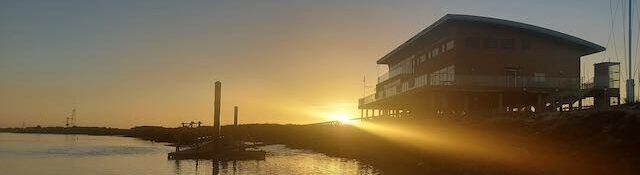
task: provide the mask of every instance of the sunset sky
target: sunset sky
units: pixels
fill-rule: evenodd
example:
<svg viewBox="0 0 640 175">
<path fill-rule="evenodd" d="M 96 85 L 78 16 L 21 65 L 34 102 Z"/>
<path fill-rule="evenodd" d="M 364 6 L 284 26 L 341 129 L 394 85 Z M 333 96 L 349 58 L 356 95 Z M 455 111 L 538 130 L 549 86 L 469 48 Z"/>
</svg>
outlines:
<svg viewBox="0 0 640 175">
<path fill-rule="evenodd" d="M 396 0 L 392 1 L 362 0 L 355 1 L 323 0 L 240 0 L 218 1 L 131 0 L 40 0 L 0 1 L 0 127 L 14 127 L 23 125 L 62 126 L 73 107 L 77 109 L 77 124 L 83 126 L 104 126 L 126 128 L 139 125 L 178 126 L 180 122 L 201 121 L 208 125 L 212 124 L 213 82 L 218 80 L 223 82 L 222 108 L 223 124 L 232 122 L 232 108 L 236 105 L 240 107 L 240 123 L 307 123 L 324 121 L 337 114 L 358 115 L 357 101 L 363 94 L 363 75 L 367 80 L 367 85 L 374 86 L 378 69 L 375 61 L 447 13 L 479 15 L 524 22 L 570 34 L 607 47 L 608 52 L 586 57 L 584 64 L 589 71 L 592 64 L 609 58 L 613 61 L 624 57 L 623 50 L 621 14 L 617 14 L 615 25 L 617 39 L 608 43 L 611 22 L 610 2 L 605 0 L 543 0 L 531 1 L 509 0 Z M 368 88 L 366 94 L 373 93 L 373 88 Z M 614 9 L 619 0 L 612 0 Z"/>
</svg>

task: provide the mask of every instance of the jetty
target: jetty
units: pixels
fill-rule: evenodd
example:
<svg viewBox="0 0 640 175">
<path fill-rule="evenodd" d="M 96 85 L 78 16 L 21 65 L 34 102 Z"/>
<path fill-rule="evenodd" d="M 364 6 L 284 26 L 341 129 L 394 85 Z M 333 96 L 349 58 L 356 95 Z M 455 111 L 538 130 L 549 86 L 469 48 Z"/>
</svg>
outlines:
<svg viewBox="0 0 640 175">
<path fill-rule="evenodd" d="M 221 82 L 216 80 L 215 85 L 214 110 L 214 131 L 213 136 L 201 137 L 195 139 L 189 142 L 189 144 L 183 144 L 179 143 L 170 145 L 176 147 L 176 151 L 167 154 L 169 159 L 204 159 L 227 160 L 265 160 L 266 151 L 256 150 L 255 147 L 264 145 L 263 143 L 251 142 L 247 142 L 231 137 L 226 137 L 221 133 L 220 118 L 221 94 Z M 238 127 L 238 107 L 234 106 L 234 127 Z"/>
</svg>

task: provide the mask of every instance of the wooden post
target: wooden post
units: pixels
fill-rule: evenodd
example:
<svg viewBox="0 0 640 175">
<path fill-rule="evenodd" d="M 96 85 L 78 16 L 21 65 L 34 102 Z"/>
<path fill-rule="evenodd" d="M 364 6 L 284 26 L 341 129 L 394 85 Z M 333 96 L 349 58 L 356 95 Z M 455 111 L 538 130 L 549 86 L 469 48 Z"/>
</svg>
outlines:
<svg viewBox="0 0 640 175">
<path fill-rule="evenodd" d="M 234 126 L 237 127 L 238 125 L 238 106 L 234 106 Z"/>
<path fill-rule="evenodd" d="M 220 81 L 216 81 L 215 84 L 215 88 L 214 107 L 214 139 L 218 139 L 219 138 L 221 133 L 220 129 L 220 116 L 221 96 L 221 83 Z"/>
</svg>

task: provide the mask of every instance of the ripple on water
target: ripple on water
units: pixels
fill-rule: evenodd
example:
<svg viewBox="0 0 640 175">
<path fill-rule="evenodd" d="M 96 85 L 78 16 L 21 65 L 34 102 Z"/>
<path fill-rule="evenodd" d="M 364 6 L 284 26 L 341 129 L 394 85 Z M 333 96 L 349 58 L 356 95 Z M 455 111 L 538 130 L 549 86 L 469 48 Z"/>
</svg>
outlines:
<svg viewBox="0 0 640 175">
<path fill-rule="evenodd" d="M 348 159 L 329 156 L 308 150 L 292 149 L 282 145 L 270 145 L 257 148 L 268 152 L 265 160 L 251 160 L 224 162 L 205 160 L 168 160 L 166 154 L 174 149 L 165 145 L 132 138 L 96 136 L 76 136 L 21 134 L 12 134 L 0 133 L 0 165 L 4 166 L 0 174 L 34 175 L 47 174 L 66 174 L 70 175 L 97 174 L 109 175 L 114 174 L 200 174 L 233 175 L 237 174 L 354 174 L 373 175 L 382 173 L 377 169 L 353 159 Z"/>
<path fill-rule="evenodd" d="M 94 146 L 90 147 L 64 147 L 50 148 L 45 150 L 33 151 L 32 153 L 33 155 L 54 156 L 100 156 L 123 155 L 144 154 L 157 153 L 162 150 L 157 148 L 143 147 L 121 146 Z"/>
</svg>

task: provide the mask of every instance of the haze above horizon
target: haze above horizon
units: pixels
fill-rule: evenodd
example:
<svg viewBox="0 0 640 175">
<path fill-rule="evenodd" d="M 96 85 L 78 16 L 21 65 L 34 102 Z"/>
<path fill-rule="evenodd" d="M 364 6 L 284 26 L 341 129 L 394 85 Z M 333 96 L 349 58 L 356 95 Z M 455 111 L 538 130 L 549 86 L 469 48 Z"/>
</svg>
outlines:
<svg viewBox="0 0 640 175">
<path fill-rule="evenodd" d="M 375 61 L 438 19 L 446 14 L 464 14 L 493 17 L 531 24 L 573 35 L 606 47 L 609 51 L 584 57 L 583 67 L 588 75 L 592 64 L 609 58 L 620 61 L 624 58 L 622 28 L 616 28 L 617 36 L 608 44 L 611 23 L 610 2 L 597 0 L 537 1 L 488 0 L 380 1 L 361 0 L 353 1 L 292 1 L 280 0 L 258 1 L 171 1 L 167 0 L 113 1 L 80 0 L 42 1 L 0 1 L 0 127 L 15 127 L 23 125 L 62 126 L 72 108 L 77 108 L 78 124 L 84 126 L 130 127 L 138 125 L 178 126 L 180 122 L 201 121 L 209 125 L 213 122 L 213 81 L 222 81 L 222 124 L 232 123 L 233 106 L 240 106 L 240 123 L 309 123 L 330 120 L 332 116 L 358 116 L 357 101 L 363 94 L 362 78 L 366 76 L 368 86 L 375 86 L 377 73 Z M 621 15 L 614 22 L 616 27 L 621 27 Z M 366 94 L 372 93 L 374 89 L 368 88 Z M 620 2 L 613 0 L 613 8 Z"/>
</svg>

